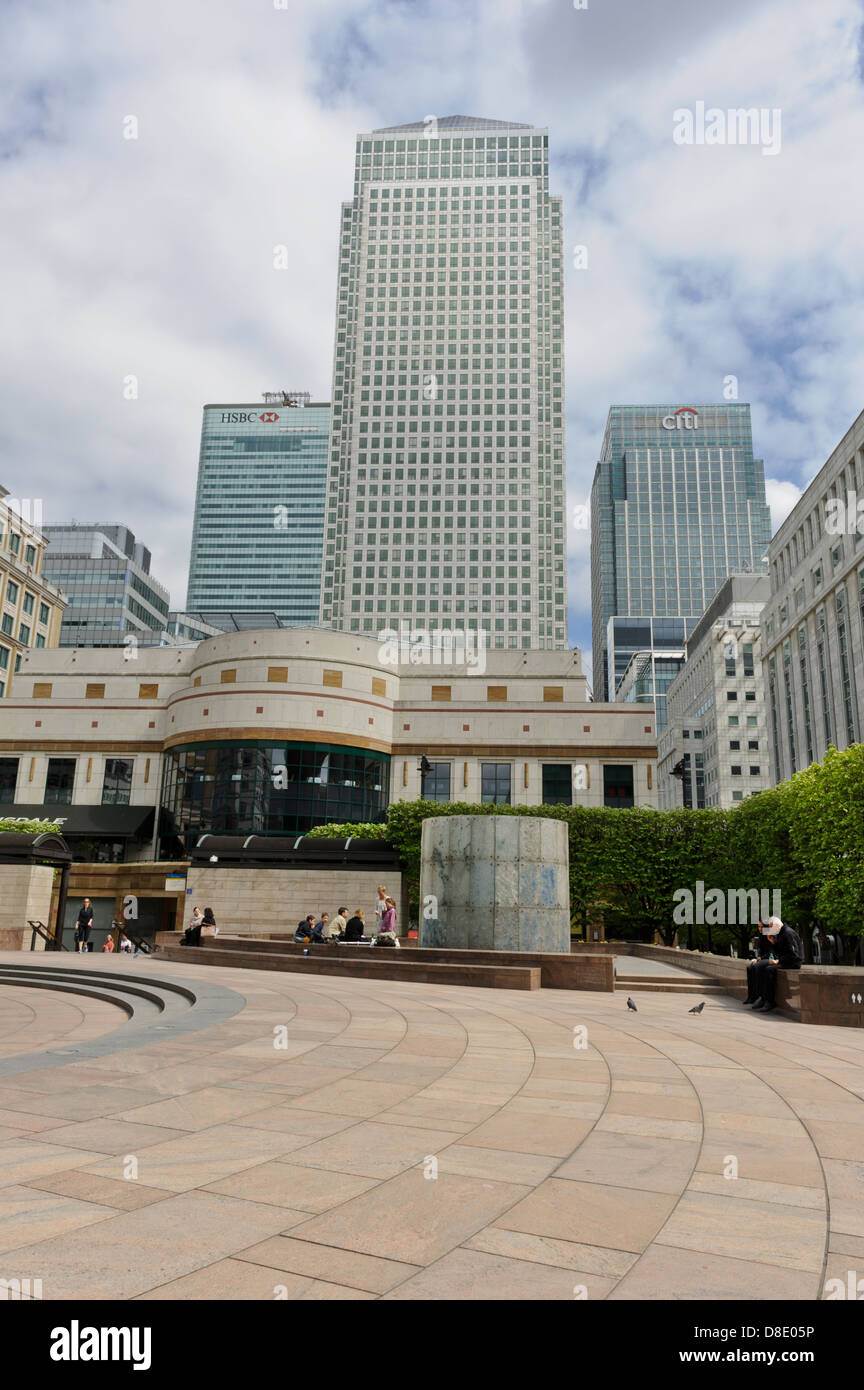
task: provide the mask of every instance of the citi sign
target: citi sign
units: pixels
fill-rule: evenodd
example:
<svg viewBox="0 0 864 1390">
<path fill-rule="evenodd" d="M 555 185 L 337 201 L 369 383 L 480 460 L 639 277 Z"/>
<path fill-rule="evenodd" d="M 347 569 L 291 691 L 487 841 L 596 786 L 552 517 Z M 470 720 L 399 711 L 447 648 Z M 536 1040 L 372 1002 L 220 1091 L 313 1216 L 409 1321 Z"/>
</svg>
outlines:
<svg viewBox="0 0 864 1390">
<path fill-rule="evenodd" d="M 692 430 L 699 427 L 699 420 L 698 411 L 691 407 L 681 407 L 672 414 L 664 416 L 661 422 L 662 426 L 665 430 Z"/>
<path fill-rule="evenodd" d="M 277 422 L 280 417 L 277 412 L 266 411 L 259 414 L 252 412 L 223 412 L 221 416 L 221 423 L 252 423 L 257 419 L 264 423 Z"/>
</svg>

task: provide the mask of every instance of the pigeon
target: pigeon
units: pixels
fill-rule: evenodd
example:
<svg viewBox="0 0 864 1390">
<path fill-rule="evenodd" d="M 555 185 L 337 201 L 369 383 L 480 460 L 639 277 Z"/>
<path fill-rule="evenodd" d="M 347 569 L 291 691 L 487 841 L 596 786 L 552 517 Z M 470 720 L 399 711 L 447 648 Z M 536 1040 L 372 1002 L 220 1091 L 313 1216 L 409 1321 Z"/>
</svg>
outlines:
<svg viewBox="0 0 864 1390">
<path fill-rule="evenodd" d="M 697 1014 L 701 1014 L 701 1013 L 705 1006 L 705 1001 L 702 1002 L 688 1011 L 690 1013 Z"/>
<path fill-rule="evenodd" d="M 639 1012 L 636 1005 L 632 998 L 628 996 L 627 1002 L 627 1006 L 630 1011 Z"/>
</svg>

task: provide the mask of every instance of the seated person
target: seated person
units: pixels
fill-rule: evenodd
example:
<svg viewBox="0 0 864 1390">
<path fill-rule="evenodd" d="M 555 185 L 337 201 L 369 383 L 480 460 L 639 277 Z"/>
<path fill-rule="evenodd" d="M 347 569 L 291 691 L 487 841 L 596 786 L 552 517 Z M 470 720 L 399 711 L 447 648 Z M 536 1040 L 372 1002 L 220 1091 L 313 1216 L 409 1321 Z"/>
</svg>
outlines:
<svg viewBox="0 0 864 1390">
<path fill-rule="evenodd" d="M 211 938 L 215 938 L 218 934 L 218 929 L 216 925 L 213 910 L 209 907 L 205 907 L 202 922 L 200 934 L 200 939 Z"/>
<path fill-rule="evenodd" d="M 312 942 L 319 942 L 328 939 L 331 931 L 330 926 L 330 915 L 326 912 L 322 912 L 321 919 L 315 923 L 313 930 L 312 937 Z"/>
<path fill-rule="evenodd" d="M 776 1008 L 776 987 L 778 970 L 790 971 L 801 969 L 803 955 L 800 937 L 791 927 L 783 923 L 780 918 L 772 916 L 766 926 L 766 935 L 770 938 L 776 959 L 768 959 L 757 964 L 757 990 L 760 996 L 753 1008 L 756 1011 L 762 1009 L 768 1013 Z"/>
<path fill-rule="evenodd" d="M 132 944 L 128 937 L 121 930 L 119 941 L 119 949 L 121 952 L 128 953 L 132 953 Z"/>
<path fill-rule="evenodd" d="M 360 941 L 365 939 L 365 915 L 362 908 L 358 908 L 352 917 L 348 920 L 345 931 L 345 941 Z"/>
<path fill-rule="evenodd" d="M 109 933 L 106 938 L 102 948 L 102 953 L 110 953 L 114 951 L 114 943 L 113 938 Z"/>
<path fill-rule="evenodd" d="M 315 919 L 314 914 L 310 913 L 304 920 L 299 923 L 294 935 L 295 942 L 308 942 L 312 940 L 312 936 L 315 924 Z"/>
<path fill-rule="evenodd" d="M 338 908 L 338 911 L 331 924 L 331 933 L 330 940 L 336 940 L 343 939 L 347 925 L 348 915 L 348 908 L 343 906 Z"/>
</svg>

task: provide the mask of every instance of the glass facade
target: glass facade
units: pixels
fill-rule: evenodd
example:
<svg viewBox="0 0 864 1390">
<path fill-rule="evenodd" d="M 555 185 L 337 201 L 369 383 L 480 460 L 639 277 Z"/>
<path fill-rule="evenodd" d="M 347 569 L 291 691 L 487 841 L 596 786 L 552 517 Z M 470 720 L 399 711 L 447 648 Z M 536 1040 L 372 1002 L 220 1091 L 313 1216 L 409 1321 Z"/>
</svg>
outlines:
<svg viewBox="0 0 864 1390">
<path fill-rule="evenodd" d="M 543 764 L 542 769 L 542 805 L 572 805 L 572 773 L 570 764 Z"/>
<path fill-rule="evenodd" d="M 45 804 L 72 804 L 76 759 L 49 758 L 47 773 L 45 795 Z"/>
<path fill-rule="evenodd" d="M 188 610 L 265 611 L 275 613 L 285 625 L 318 625 L 330 411 L 329 404 L 248 405 L 208 405 L 204 409 L 188 588 Z"/>
<path fill-rule="evenodd" d="M 423 799 L 447 804 L 451 798 L 451 783 L 452 769 L 450 763 L 440 762 L 432 762 L 431 771 L 422 779 L 423 791 Z"/>
<path fill-rule="evenodd" d="M 732 572 L 761 571 L 771 534 L 762 460 L 754 459 L 749 404 L 730 403 L 693 406 L 612 406 L 592 489 L 591 526 L 592 625 L 595 699 L 614 699 L 621 670 L 617 645 L 613 668 L 609 653 L 609 620 L 614 617 L 684 618 L 694 625 L 726 577 Z"/>
<path fill-rule="evenodd" d="M 481 803 L 510 805 L 511 801 L 511 766 L 507 763 L 482 763 L 481 768 Z"/>
<path fill-rule="evenodd" d="M 483 630 L 491 648 L 566 647 L 562 202 L 548 194 L 548 137 L 545 131 L 520 124 L 453 115 L 370 132 L 357 138 L 353 202 L 343 204 L 321 622 L 334 628 L 373 635 L 404 620 L 417 626 Z"/>
<path fill-rule="evenodd" d="M 130 801 L 133 769 L 133 760 L 106 757 L 103 783 L 102 798 L 102 804 L 129 805 Z"/>
<path fill-rule="evenodd" d="M 253 741 L 216 741 L 169 748 L 165 755 L 162 792 L 162 853 L 170 857 L 177 838 L 187 850 L 197 837 L 208 832 L 224 834 L 277 834 L 299 833 L 329 822 L 374 822 L 384 819 L 389 798 L 389 755 L 372 751 L 319 744 L 273 743 Z"/>
<path fill-rule="evenodd" d="M 18 758 L 0 758 L 0 803 L 14 803 L 19 763 Z"/>
<path fill-rule="evenodd" d="M 634 788 L 633 767 L 629 765 L 604 765 L 603 770 L 604 794 L 604 806 L 615 808 L 625 808 L 634 806 Z"/>
<path fill-rule="evenodd" d="M 150 553 L 125 526 L 45 527 L 45 533 L 49 541 L 44 560 L 44 576 L 64 591 L 69 600 L 60 631 L 60 646 L 75 647 L 119 646 L 136 633 L 146 637 L 164 629 L 169 613 L 169 592 L 149 574 Z"/>
</svg>

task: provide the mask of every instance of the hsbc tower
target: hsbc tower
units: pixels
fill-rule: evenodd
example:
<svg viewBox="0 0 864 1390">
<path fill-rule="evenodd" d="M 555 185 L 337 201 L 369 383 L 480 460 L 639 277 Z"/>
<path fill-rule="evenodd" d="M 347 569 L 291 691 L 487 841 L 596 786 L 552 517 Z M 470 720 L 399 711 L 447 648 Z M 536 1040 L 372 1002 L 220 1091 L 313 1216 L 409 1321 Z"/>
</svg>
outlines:
<svg viewBox="0 0 864 1390">
<path fill-rule="evenodd" d="M 188 611 L 274 612 L 286 626 L 316 624 L 319 612 L 330 404 L 309 402 L 305 393 L 270 393 L 259 403 L 212 404 L 204 407 L 187 599 Z"/>
</svg>

